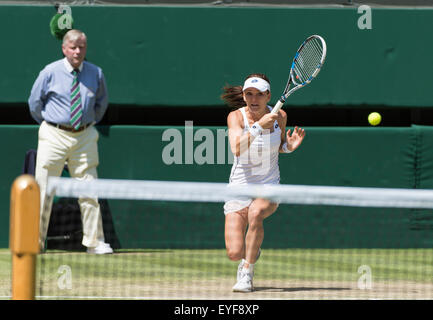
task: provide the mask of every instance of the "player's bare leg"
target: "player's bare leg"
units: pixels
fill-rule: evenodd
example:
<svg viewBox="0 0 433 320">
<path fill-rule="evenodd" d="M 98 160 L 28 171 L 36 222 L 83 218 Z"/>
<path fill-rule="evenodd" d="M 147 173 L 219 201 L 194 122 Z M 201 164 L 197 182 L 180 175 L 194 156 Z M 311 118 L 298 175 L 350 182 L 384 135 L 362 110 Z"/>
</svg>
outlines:
<svg viewBox="0 0 433 320">
<path fill-rule="evenodd" d="M 248 208 L 245 208 L 237 212 L 229 213 L 225 216 L 225 240 L 227 255 L 230 260 L 236 261 L 245 258 L 245 233 L 247 226 L 247 218 Z"/>
<path fill-rule="evenodd" d="M 248 231 L 246 235 L 246 261 L 245 267 L 248 267 L 248 264 L 255 264 L 258 254 L 258 252 L 262 244 L 264 236 L 263 220 L 265 219 L 275 212 L 278 206 L 278 204 L 273 203 L 268 200 L 264 199 L 255 199 L 251 204 L 248 211 Z"/>
<path fill-rule="evenodd" d="M 253 290 L 253 286 L 254 264 L 256 262 L 261 245 L 264 237 L 263 220 L 273 214 L 279 205 L 264 199 L 256 199 L 251 204 L 248 211 L 248 229 L 245 242 L 245 260 L 242 267 L 238 281 L 233 288 L 233 291 L 240 292 L 249 292 Z"/>
</svg>

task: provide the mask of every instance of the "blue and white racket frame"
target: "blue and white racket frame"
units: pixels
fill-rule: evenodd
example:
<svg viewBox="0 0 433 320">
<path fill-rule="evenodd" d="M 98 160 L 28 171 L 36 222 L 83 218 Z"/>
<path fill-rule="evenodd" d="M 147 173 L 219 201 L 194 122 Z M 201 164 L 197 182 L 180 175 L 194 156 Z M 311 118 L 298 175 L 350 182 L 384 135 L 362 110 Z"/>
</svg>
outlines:
<svg viewBox="0 0 433 320">
<path fill-rule="evenodd" d="M 327 46 L 325 40 L 321 36 L 317 35 L 311 35 L 303 42 L 297 51 L 294 57 L 290 70 L 290 74 L 284 91 L 282 95 L 276 104 L 271 112 L 274 113 L 278 113 L 281 108 L 284 104 L 287 98 L 294 92 L 305 86 L 311 82 L 317 76 L 321 69 L 325 61 L 327 50 Z M 313 42 L 319 44 L 320 48 L 317 48 L 317 45 L 314 45 L 316 49 L 321 49 L 321 53 L 319 56 L 316 51 L 307 57 L 313 60 L 308 62 L 313 65 L 310 68 L 312 72 L 305 77 L 305 74 L 301 82 L 298 81 L 299 77 L 296 73 L 295 69 L 299 58 L 303 54 L 312 47 L 306 44 L 312 44 Z M 290 87 L 292 83 L 295 85 L 291 90 Z"/>
</svg>

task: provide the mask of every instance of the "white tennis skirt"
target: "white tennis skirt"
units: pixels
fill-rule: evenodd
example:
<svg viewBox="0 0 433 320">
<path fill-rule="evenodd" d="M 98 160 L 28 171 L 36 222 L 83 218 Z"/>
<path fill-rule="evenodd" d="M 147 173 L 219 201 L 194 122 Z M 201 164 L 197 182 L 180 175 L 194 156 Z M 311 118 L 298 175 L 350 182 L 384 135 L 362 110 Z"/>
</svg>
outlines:
<svg viewBox="0 0 433 320">
<path fill-rule="evenodd" d="M 224 203 L 224 214 L 227 215 L 228 213 L 235 212 L 239 211 L 247 207 L 249 207 L 253 200 L 253 199 L 240 200 L 234 199 L 235 200 L 230 200 Z"/>
</svg>

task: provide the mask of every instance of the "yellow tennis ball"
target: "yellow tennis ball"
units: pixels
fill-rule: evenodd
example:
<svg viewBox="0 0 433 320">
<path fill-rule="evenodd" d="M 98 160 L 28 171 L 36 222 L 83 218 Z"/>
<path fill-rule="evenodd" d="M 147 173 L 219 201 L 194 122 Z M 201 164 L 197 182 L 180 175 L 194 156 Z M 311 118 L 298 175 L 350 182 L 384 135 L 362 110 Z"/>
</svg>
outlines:
<svg viewBox="0 0 433 320">
<path fill-rule="evenodd" d="M 382 119 L 381 115 L 377 112 L 373 112 L 369 114 L 368 118 L 368 122 L 373 126 L 379 125 Z"/>
</svg>

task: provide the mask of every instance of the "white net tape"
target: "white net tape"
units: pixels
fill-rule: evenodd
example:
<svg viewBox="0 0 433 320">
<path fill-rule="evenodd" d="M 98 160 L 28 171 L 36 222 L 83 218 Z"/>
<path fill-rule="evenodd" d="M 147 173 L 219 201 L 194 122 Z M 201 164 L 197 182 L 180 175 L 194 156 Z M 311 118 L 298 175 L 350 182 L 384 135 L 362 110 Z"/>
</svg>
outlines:
<svg viewBox="0 0 433 320">
<path fill-rule="evenodd" d="M 171 181 L 127 180 L 100 179 L 89 181 L 60 177 L 50 177 L 47 188 L 48 194 L 63 197 L 70 197 L 74 198 L 89 197 L 111 199 L 142 200 L 178 201 L 195 202 L 222 202 L 232 199 L 259 198 L 265 198 L 278 203 L 305 205 L 322 205 L 366 207 L 411 208 L 422 209 L 433 208 L 433 190 L 423 189 L 381 188 L 351 187 L 295 185 L 252 185 L 232 186 L 222 183 L 186 182 Z"/>
</svg>

